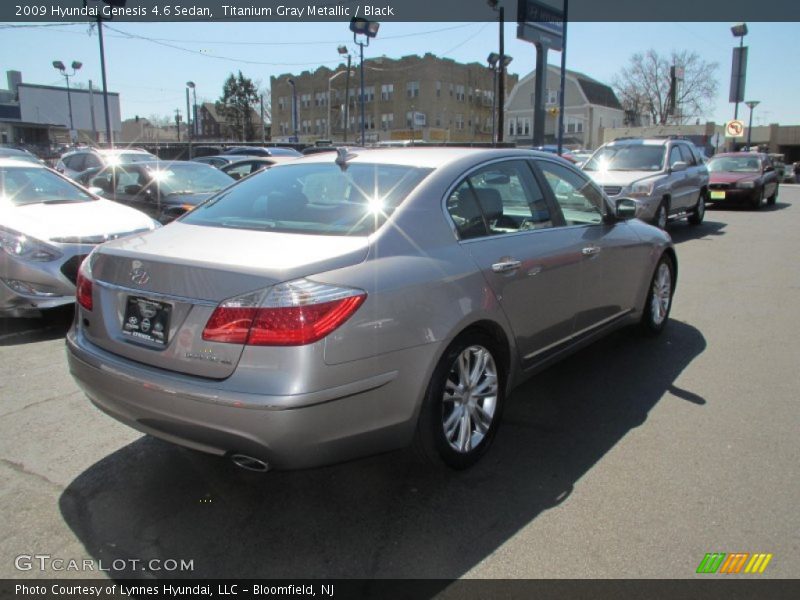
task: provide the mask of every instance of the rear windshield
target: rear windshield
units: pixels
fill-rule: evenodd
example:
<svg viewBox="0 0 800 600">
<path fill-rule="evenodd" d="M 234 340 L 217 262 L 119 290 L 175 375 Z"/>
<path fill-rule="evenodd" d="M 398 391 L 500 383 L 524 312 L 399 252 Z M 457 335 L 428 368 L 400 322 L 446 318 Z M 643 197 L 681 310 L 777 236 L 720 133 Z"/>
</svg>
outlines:
<svg viewBox="0 0 800 600">
<path fill-rule="evenodd" d="M 151 175 L 159 184 L 163 193 L 168 194 L 175 193 L 179 194 L 202 193 L 208 193 L 215 192 L 231 184 L 233 179 L 218 170 L 201 164 L 173 162 L 151 170 Z"/>
<path fill-rule="evenodd" d="M 665 148 L 663 145 L 651 146 L 639 144 L 611 146 L 604 147 L 597 151 L 589 161 L 583 167 L 583 171 L 659 171 L 663 168 Z"/>
<path fill-rule="evenodd" d="M 294 164 L 271 168 L 247 178 L 185 216 L 182 221 L 189 224 L 256 230 L 271 230 L 285 232 L 327 235 L 360 236 L 368 235 L 380 227 L 411 191 L 432 170 L 405 166 L 368 164 L 350 164 L 344 171 L 332 161 L 330 163 Z"/>
<path fill-rule="evenodd" d="M 13 167 L 0 167 L 0 204 L 9 202 L 14 205 L 69 203 L 93 201 L 93 197 L 74 184 L 44 168 L 17 166 Z"/>
</svg>

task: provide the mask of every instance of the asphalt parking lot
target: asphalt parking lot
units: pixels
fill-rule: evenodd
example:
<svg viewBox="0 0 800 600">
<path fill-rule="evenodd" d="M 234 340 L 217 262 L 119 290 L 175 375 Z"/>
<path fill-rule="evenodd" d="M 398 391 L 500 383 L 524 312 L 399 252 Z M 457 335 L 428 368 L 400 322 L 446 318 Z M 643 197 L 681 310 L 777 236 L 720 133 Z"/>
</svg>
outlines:
<svg viewBox="0 0 800 600">
<path fill-rule="evenodd" d="M 514 392 L 494 447 L 479 465 L 468 472 L 428 472 L 402 451 L 326 468 L 259 475 L 241 471 L 227 462 L 144 437 L 99 412 L 84 397 L 68 374 L 62 340 L 72 315 L 66 310 L 42 320 L 0 320 L 0 553 L 0 577 L 84 577 L 93 573 L 21 571 L 14 566 L 17 555 L 46 554 L 67 559 L 193 559 L 194 571 L 170 575 L 199 577 L 530 578 L 692 578 L 706 552 L 766 552 L 774 555 L 762 577 L 796 577 L 800 571 L 799 393 L 800 389 L 800 186 L 782 186 L 777 205 L 759 211 L 709 209 L 704 226 L 671 225 L 681 266 L 671 323 L 662 338 L 644 339 L 629 329 L 615 334 L 542 373 Z"/>
</svg>

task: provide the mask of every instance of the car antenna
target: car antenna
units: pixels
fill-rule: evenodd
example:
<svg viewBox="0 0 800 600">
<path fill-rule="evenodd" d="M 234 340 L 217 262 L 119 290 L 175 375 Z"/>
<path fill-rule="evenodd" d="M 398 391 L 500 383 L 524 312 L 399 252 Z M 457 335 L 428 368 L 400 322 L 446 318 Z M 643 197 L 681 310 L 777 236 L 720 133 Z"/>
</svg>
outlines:
<svg viewBox="0 0 800 600">
<path fill-rule="evenodd" d="M 340 167 L 343 172 L 348 168 L 347 161 L 357 156 L 357 154 L 349 152 L 346 147 L 337 147 L 336 149 L 337 155 L 335 161 L 336 164 Z"/>
</svg>

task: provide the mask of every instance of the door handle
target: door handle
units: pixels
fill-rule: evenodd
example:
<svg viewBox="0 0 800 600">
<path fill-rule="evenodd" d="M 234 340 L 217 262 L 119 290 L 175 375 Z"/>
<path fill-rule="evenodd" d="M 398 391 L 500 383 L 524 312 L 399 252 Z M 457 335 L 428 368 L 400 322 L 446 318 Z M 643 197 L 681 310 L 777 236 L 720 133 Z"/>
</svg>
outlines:
<svg viewBox="0 0 800 600">
<path fill-rule="evenodd" d="M 493 272 L 498 273 L 507 273 L 515 271 L 521 267 L 521 261 L 515 260 L 506 260 L 501 262 L 495 263 L 491 266 Z"/>
<path fill-rule="evenodd" d="M 599 254 L 601 251 L 601 247 L 597 246 L 590 246 L 582 249 L 582 254 L 585 256 L 593 256 Z"/>
</svg>

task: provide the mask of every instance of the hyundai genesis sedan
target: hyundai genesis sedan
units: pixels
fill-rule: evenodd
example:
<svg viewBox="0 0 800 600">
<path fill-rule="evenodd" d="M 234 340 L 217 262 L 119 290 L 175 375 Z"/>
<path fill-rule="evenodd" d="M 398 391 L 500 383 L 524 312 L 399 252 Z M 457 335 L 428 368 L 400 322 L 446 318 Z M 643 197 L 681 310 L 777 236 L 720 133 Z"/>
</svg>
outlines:
<svg viewBox="0 0 800 600">
<path fill-rule="evenodd" d="M 424 148 L 340 150 L 282 164 L 242 180 L 169 225 L 149 233 L 103 244 L 82 265 L 78 279 L 76 320 L 67 337 L 70 370 L 91 401 L 110 416 L 141 431 L 190 448 L 227 457 L 240 466 L 257 470 L 311 467 L 412 445 L 426 460 L 458 469 L 472 465 L 486 452 L 497 431 L 508 392 L 532 373 L 620 326 L 637 323 L 649 334 L 658 334 L 667 325 L 677 274 L 676 258 L 669 235 L 634 218 L 635 202 L 621 198 L 615 207 L 587 176 L 556 155 L 517 149 Z"/>
</svg>

